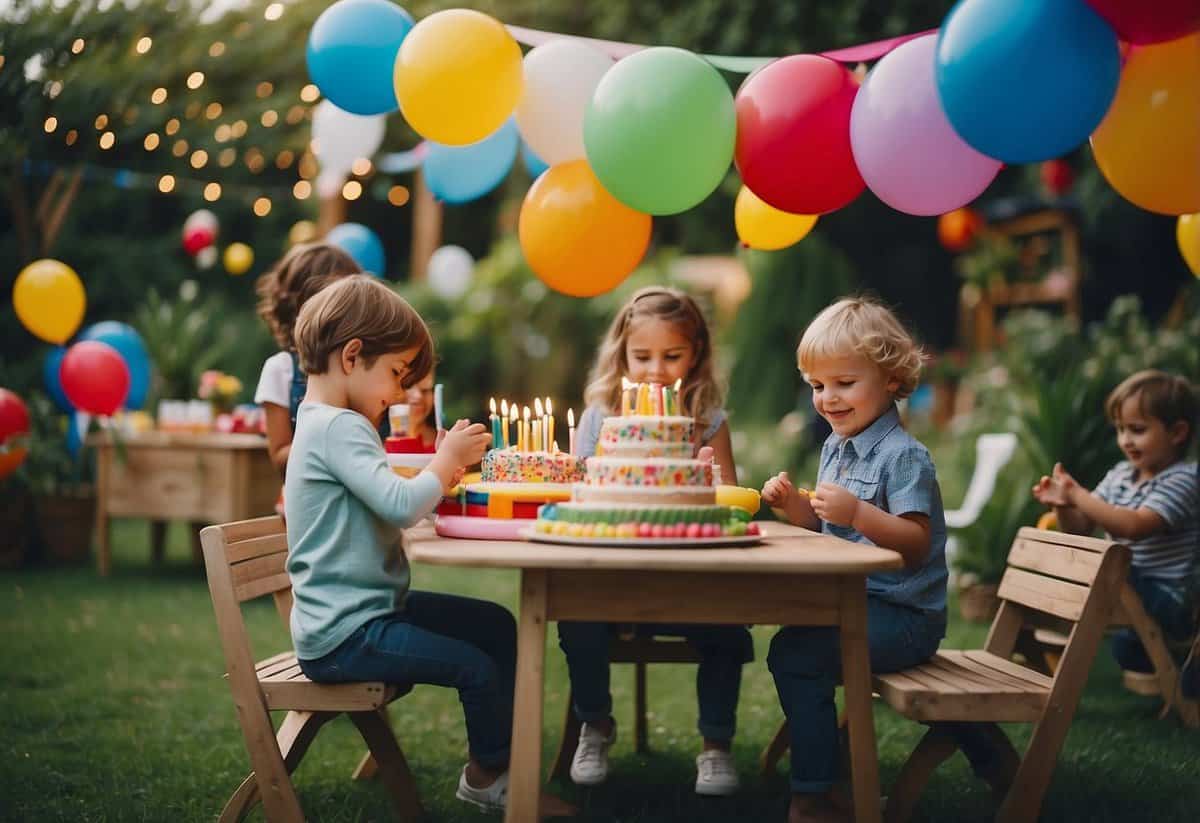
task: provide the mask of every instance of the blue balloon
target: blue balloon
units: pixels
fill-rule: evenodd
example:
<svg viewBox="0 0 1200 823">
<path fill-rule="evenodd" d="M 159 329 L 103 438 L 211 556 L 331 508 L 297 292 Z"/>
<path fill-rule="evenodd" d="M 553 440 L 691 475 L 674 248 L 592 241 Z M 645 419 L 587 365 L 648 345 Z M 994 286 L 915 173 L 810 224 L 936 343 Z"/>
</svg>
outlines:
<svg viewBox="0 0 1200 823">
<path fill-rule="evenodd" d="M 935 60 L 936 82 L 944 111 L 957 133 L 979 152 L 1008 163 L 1031 163 L 1059 157 L 1085 142 L 1106 114 L 1118 86 L 1120 65 L 1117 36 L 1109 25 L 1082 0 L 960 0 L 940 27 Z"/>
<path fill-rule="evenodd" d="M 150 386 L 152 370 L 150 356 L 140 335 L 129 325 L 114 321 L 103 321 L 87 328 L 78 336 L 80 341 L 89 340 L 103 342 L 113 347 L 123 359 L 130 373 L 130 386 L 124 408 L 134 410 L 140 409 L 144 406 Z"/>
<path fill-rule="evenodd" d="M 540 158 L 523 139 L 521 142 L 521 156 L 526 170 L 532 179 L 536 180 L 543 173 L 549 169 L 549 165 Z"/>
<path fill-rule="evenodd" d="M 306 58 L 309 75 L 325 97 L 343 110 L 361 115 L 383 114 L 399 109 L 394 89 L 394 64 L 400 45 L 415 23 L 409 12 L 387 0 L 339 0 L 321 14 L 310 31 L 306 52 Z"/>
<path fill-rule="evenodd" d="M 424 164 L 425 178 L 431 192 L 441 201 L 451 204 L 463 203 L 479 198 L 496 188 L 508 174 L 516 158 L 519 141 L 519 135 L 514 121 L 510 118 L 500 129 L 477 143 L 464 146 L 446 146 L 430 141 Z"/>
<path fill-rule="evenodd" d="M 67 413 L 74 413 L 74 408 L 67 397 L 62 386 L 59 372 L 62 360 L 65 356 L 67 349 L 61 346 L 54 346 L 47 355 L 43 364 L 43 382 L 48 395 L 60 410 Z"/>
<path fill-rule="evenodd" d="M 385 256 L 382 242 L 372 230 L 362 224 L 354 223 L 342 223 L 330 230 L 326 236 L 325 241 L 342 249 L 353 258 L 364 272 L 380 277 L 385 273 Z"/>
</svg>

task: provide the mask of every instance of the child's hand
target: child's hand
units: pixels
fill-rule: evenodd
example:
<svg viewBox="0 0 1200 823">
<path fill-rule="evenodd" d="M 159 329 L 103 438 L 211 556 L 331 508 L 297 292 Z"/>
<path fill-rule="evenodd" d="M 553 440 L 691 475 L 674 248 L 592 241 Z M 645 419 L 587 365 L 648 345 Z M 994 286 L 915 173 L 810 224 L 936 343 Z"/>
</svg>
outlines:
<svg viewBox="0 0 1200 823">
<path fill-rule="evenodd" d="M 481 460 L 491 444 L 491 434 L 482 423 L 471 424 L 469 420 L 460 419 L 445 434 L 440 445 L 439 453 L 445 453 L 457 469 L 477 463 Z"/>
<path fill-rule="evenodd" d="M 807 499 L 809 493 L 805 490 L 796 488 L 785 471 L 766 481 L 761 493 L 762 500 L 779 513 L 790 523 L 812 529 L 819 526 Z"/>
<path fill-rule="evenodd" d="M 697 453 L 696 459 L 703 462 L 712 463 L 714 458 L 714 449 L 710 446 L 702 446 Z"/>
<path fill-rule="evenodd" d="M 789 499 L 798 495 L 798 491 L 791 482 L 786 471 L 779 474 L 767 480 L 761 491 L 762 501 L 772 508 L 784 508 Z"/>
<path fill-rule="evenodd" d="M 453 474 L 449 482 L 445 485 L 444 492 L 449 495 L 461 482 L 466 472 L 465 468 L 459 467 Z"/>
<path fill-rule="evenodd" d="M 1057 507 L 1069 507 L 1074 505 L 1074 496 L 1081 487 L 1070 474 L 1066 472 L 1061 463 L 1056 463 L 1051 476 L 1043 476 L 1033 488 L 1033 495 L 1041 504 Z"/>
<path fill-rule="evenodd" d="M 858 509 L 860 500 L 843 487 L 836 484 L 825 482 L 818 485 L 816 489 L 810 497 L 810 503 L 817 516 L 823 520 L 832 524 L 847 527 L 851 526 Z"/>
</svg>

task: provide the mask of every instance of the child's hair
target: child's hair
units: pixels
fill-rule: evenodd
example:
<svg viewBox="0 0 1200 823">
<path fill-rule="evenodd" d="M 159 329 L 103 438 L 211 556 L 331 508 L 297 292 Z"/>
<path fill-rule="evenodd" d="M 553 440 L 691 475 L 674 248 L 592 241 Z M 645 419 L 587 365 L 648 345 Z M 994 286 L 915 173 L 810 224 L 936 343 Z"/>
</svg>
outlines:
<svg viewBox="0 0 1200 823">
<path fill-rule="evenodd" d="M 1114 425 L 1120 423 L 1121 408 L 1128 399 L 1137 398 L 1138 407 L 1143 414 L 1161 421 L 1167 428 L 1181 421 L 1186 422 L 1188 429 L 1187 437 L 1179 450 L 1180 455 L 1186 452 L 1194 436 L 1197 418 L 1197 401 L 1194 389 L 1186 378 L 1151 369 L 1137 372 L 1123 380 L 1108 396 L 1105 406 L 1107 417 Z"/>
<path fill-rule="evenodd" d="M 362 340 L 362 355 L 368 368 L 380 355 L 415 348 L 419 349 L 402 381 L 405 389 L 420 381 L 432 368 L 434 361 L 433 341 L 424 321 L 406 301 L 372 275 L 355 274 L 335 281 L 305 303 L 295 323 L 295 340 L 302 370 L 307 374 L 322 374 L 327 370 L 329 357 L 354 338 Z"/>
<path fill-rule="evenodd" d="M 899 383 L 894 396 L 898 399 L 909 396 L 916 389 L 924 359 L 923 350 L 888 308 L 868 297 L 854 297 L 840 300 L 821 311 L 805 330 L 797 350 L 799 370 L 810 374 L 817 359 L 850 355 L 859 355 L 876 364 L 891 378 Z"/>
<path fill-rule="evenodd" d="M 635 323 L 648 318 L 659 319 L 673 324 L 693 345 L 693 362 L 681 388 L 681 407 L 684 415 L 706 422 L 710 412 L 720 407 L 724 397 L 714 375 L 713 354 L 707 322 L 695 300 L 680 290 L 664 287 L 647 287 L 636 292 L 614 318 L 602 343 L 585 392 L 585 402 L 611 411 L 620 407 L 621 379 L 626 373 L 627 341 Z"/>
<path fill-rule="evenodd" d="M 303 304 L 327 285 L 340 277 L 361 272 L 361 269 L 352 257 L 338 247 L 322 243 L 295 245 L 271 268 L 258 278 L 256 288 L 259 298 L 257 311 L 267 324 L 280 347 L 285 350 L 295 350 L 293 335 L 296 319 Z"/>
</svg>

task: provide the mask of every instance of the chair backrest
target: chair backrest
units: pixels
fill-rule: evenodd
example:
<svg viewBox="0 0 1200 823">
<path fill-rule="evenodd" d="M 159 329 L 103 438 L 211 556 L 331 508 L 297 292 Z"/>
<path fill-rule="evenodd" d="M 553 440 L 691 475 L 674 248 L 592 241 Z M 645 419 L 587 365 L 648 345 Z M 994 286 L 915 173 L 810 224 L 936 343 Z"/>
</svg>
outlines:
<svg viewBox="0 0 1200 823">
<path fill-rule="evenodd" d="M 984 507 L 993 495 L 997 478 L 1001 470 L 1013 458 L 1018 442 L 1015 433 L 985 433 L 978 437 L 976 445 L 976 460 L 973 472 L 961 506 L 957 509 L 945 512 L 946 525 L 951 528 L 964 528 L 978 519 Z"/>
</svg>

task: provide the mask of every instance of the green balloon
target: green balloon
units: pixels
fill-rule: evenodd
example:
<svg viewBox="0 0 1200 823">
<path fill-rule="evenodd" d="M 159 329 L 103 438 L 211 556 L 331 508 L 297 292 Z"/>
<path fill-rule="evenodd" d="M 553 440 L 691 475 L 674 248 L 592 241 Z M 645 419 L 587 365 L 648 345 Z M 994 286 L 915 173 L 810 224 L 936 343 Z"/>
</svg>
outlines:
<svg viewBox="0 0 1200 823">
<path fill-rule="evenodd" d="M 732 161 L 736 134 L 734 99 L 725 80 L 709 63 L 689 51 L 671 47 L 654 47 L 626 56 L 604 75 L 589 104 L 584 123 L 584 141 L 587 158 L 598 179 L 615 198 L 635 210 L 654 215 L 667 215 L 682 212 L 700 203 L 721 183 Z"/>
</svg>

